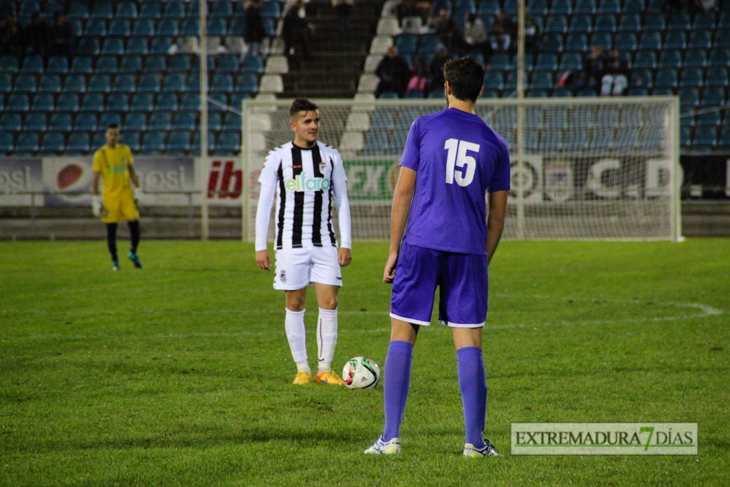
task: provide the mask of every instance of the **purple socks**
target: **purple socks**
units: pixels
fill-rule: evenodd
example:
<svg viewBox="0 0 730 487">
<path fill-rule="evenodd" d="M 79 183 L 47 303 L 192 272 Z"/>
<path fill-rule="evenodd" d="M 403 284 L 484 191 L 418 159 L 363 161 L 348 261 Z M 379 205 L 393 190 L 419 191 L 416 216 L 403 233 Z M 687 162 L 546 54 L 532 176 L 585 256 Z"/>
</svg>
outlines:
<svg viewBox="0 0 730 487">
<path fill-rule="evenodd" d="M 403 416 L 409 389 L 412 357 L 414 345 L 404 341 L 391 341 L 385 363 L 385 368 L 383 377 L 385 413 L 385 425 L 382 437 L 384 441 L 388 441 L 399 436 L 399 430 Z"/>
<path fill-rule="evenodd" d="M 470 443 L 477 448 L 482 448 L 485 444 L 483 437 L 483 432 L 485 428 L 486 404 L 487 400 L 487 390 L 482 350 L 478 347 L 463 347 L 457 351 L 459 385 L 462 397 L 466 434 L 466 443 Z"/>
</svg>

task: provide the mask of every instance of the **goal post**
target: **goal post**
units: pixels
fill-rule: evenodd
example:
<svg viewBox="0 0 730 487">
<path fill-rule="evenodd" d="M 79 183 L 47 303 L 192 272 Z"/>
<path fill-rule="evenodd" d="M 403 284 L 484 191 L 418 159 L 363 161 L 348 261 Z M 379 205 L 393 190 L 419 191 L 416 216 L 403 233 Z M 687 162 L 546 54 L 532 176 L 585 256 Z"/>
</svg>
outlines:
<svg viewBox="0 0 730 487">
<path fill-rule="evenodd" d="M 505 139 L 510 147 L 512 186 L 508 202 L 508 211 L 503 238 L 534 240 L 681 240 L 679 140 L 679 102 L 677 96 L 635 97 L 500 99 L 479 99 L 476 114 Z M 319 140 L 338 149 L 344 161 L 352 218 L 352 232 L 354 240 L 388 240 L 390 231 L 390 207 L 400 159 L 411 124 L 418 117 L 445 109 L 444 100 L 316 100 L 321 120 Z M 243 127 L 242 166 L 248 177 L 242 201 L 243 241 L 253 241 L 255 234 L 255 218 L 259 192 L 257 181 L 267 153 L 272 149 L 294 139 L 289 124 L 289 110 L 292 100 L 243 100 Z M 523 165 L 517 159 L 517 111 L 521 105 L 523 114 Z M 274 239 L 273 217 L 269 231 L 269 240 Z"/>
</svg>

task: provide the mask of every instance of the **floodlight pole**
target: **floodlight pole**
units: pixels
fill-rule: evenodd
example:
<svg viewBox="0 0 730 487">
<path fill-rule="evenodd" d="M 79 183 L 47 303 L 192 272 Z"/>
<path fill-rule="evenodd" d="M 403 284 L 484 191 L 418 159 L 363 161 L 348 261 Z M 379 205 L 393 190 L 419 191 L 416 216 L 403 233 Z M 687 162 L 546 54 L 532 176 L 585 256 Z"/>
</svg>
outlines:
<svg viewBox="0 0 730 487">
<path fill-rule="evenodd" d="M 517 148 L 518 152 L 517 191 L 517 238 L 521 240 L 525 239 L 525 220 L 524 197 L 525 169 L 524 152 L 524 105 L 520 103 L 517 108 Z M 517 57 L 517 99 L 521 101 L 524 99 L 524 58 L 525 54 L 524 37 L 525 5 L 525 0 L 518 0 L 518 7 Z"/>
<path fill-rule="evenodd" d="M 209 237 L 209 212 L 208 203 L 209 191 L 207 186 L 209 174 L 208 147 L 208 136 L 207 69 L 207 1 L 201 0 L 199 4 L 200 42 L 199 41 L 200 53 L 200 138 L 201 152 L 200 173 L 201 195 L 201 241 L 207 241 Z"/>
</svg>

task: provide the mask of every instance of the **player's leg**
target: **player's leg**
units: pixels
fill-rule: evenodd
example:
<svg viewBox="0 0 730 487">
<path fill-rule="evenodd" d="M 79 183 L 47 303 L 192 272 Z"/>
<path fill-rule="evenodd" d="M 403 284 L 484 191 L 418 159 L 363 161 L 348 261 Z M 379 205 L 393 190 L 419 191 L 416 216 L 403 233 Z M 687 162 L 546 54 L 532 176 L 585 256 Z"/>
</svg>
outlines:
<svg viewBox="0 0 730 487">
<path fill-rule="evenodd" d="M 113 262 L 113 270 L 119 270 L 119 264 L 117 252 L 116 238 L 118 223 L 106 223 L 106 232 L 107 246 Z"/>
<path fill-rule="evenodd" d="M 127 221 L 130 233 L 130 250 L 128 257 L 133 263 L 136 268 L 142 268 L 141 262 L 137 254 L 137 250 L 140 240 L 139 212 L 135 204 L 133 195 L 130 193 L 122 197 L 120 211 L 123 219 Z"/>
<path fill-rule="evenodd" d="M 344 385 L 344 381 L 332 370 L 331 366 L 334 356 L 338 334 L 338 290 L 342 283 L 341 270 L 338 262 L 337 249 L 333 247 L 314 247 L 312 251 L 311 279 L 314 285 L 319 307 L 319 313 L 317 325 L 318 369 L 317 382 L 333 385 Z"/>
<path fill-rule="evenodd" d="M 304 319 L 306 302 L 307 288 L 309 280 L 309 254 L 306 249 L 285 249 L 276 251 L 276 272 L 274 280 L 274 288 L 278 290 L 284 290 L 286 306 L 285 329 L 292 357 L 297 367 L 297 375 L 294 380 L 295 384 L 306 384 L 311 382 L 311 370 L 308 364 L 308 358 L 306 346 L 306 336 Z"/>
<path fill-rule="evenodd" d="M 105 197 L 103 202 L 102 221 L 106 227 L 107 246 L 113 262 L 113 270 L 118 270 L 120 267 L 117 252 L 117 245 L 116 240 L 118 224 L 121 218 L 118 199 L 110 197 Z"/>
</svg>

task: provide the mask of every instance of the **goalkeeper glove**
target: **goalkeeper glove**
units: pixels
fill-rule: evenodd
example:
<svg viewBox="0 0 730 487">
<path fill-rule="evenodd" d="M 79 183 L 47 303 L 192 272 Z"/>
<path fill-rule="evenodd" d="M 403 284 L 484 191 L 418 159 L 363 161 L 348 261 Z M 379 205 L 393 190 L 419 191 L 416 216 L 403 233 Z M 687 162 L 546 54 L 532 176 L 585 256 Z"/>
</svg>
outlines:
<svg viewBox="0 0 730 487">
<path fill-rule="evenodd" d="M 102 209 L 103 207 L 100 199 L 98 195 L 93 195 L 92 198 L 92 214 L 97 218 L 101 216 Z"/>
<path fill-rule="evenodd" d="M 134 188 L 133 193 L 134 191 L 134 197 L 135 205 L 139 207 L 142 203 L 143 199 L 143 195 L 142 190 L 139 186 L 138 188 Z"/>
</svg>

